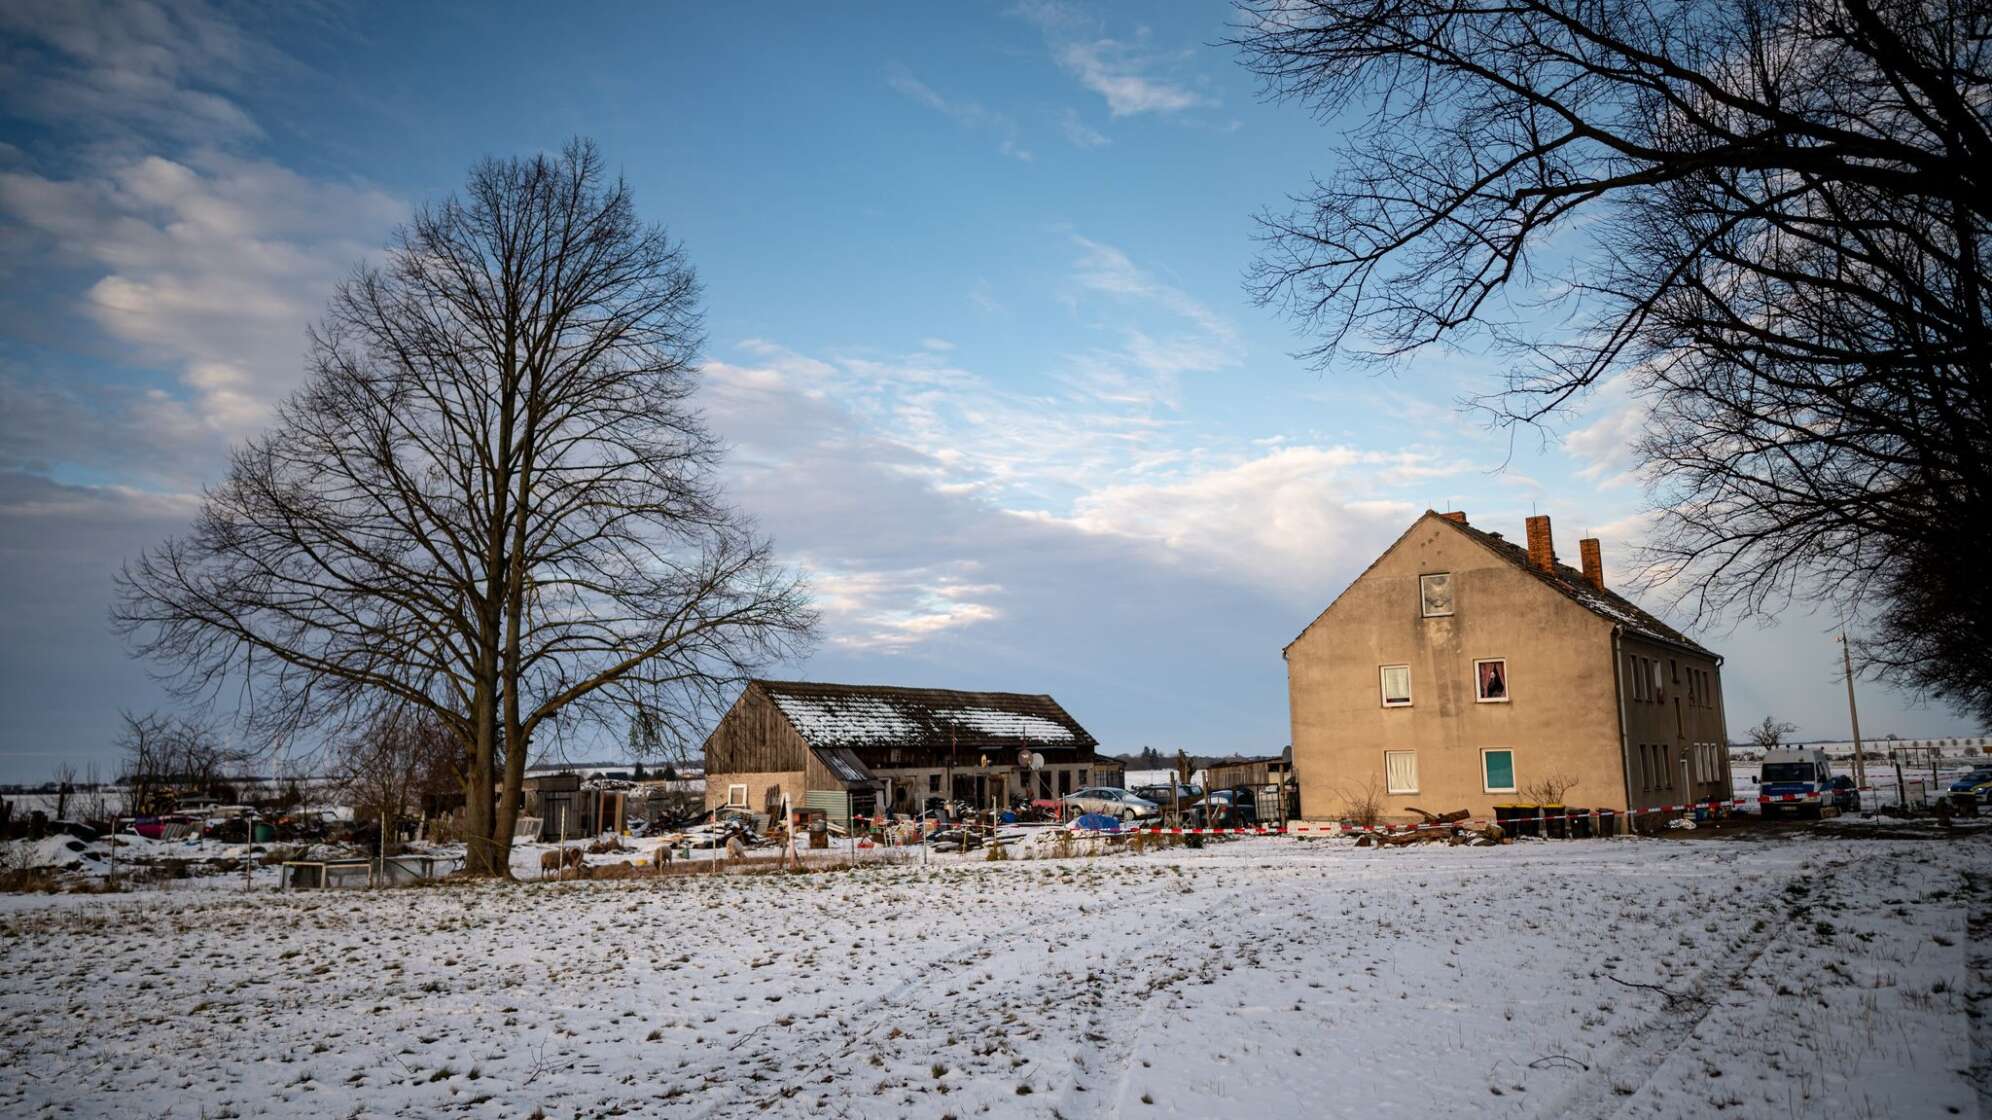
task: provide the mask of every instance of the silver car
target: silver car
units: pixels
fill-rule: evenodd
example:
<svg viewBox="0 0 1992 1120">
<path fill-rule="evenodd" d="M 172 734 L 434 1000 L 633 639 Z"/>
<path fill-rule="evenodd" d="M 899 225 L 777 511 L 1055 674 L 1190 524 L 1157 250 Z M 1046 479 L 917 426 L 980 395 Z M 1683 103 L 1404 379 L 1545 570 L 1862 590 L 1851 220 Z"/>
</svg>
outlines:
<svg viewBox="0 0 1992 1120">
<path fill-rule="evenodd" d="M 1098 813 L 1122 820 L 1153 817 L 1159 814 L 1159 807 L 1153 802 L 1139 797 L 1125 789 L 1116 787 L 1091 787 L 1076 791 L 1061 798 L 1061 802 L 1067 806 L 1068 814 Z"/>
</svg>

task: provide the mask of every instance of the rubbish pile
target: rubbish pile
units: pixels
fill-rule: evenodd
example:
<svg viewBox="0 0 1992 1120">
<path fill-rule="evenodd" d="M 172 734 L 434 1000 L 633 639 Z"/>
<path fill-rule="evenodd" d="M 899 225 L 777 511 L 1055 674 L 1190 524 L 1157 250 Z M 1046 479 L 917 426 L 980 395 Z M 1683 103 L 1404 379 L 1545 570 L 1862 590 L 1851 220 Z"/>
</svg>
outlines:
<svg viewBox="0 0 1992 1120">
<path fill-rule="evenodd" d="M 1492 846 L 1513 841 L 1499 824 L 1472 821 L 1470 810 L 1462 809 L 1436 815 L 1414 807 L 1406 808 L 1423 819 L 1421 823 L 1410 830 L 1399 832 L 1366 832 L 1357 838 L 1356 847 L 1401 847 L 1421 844 L 1442 843 L 1457 846 Z"/>
</svg>

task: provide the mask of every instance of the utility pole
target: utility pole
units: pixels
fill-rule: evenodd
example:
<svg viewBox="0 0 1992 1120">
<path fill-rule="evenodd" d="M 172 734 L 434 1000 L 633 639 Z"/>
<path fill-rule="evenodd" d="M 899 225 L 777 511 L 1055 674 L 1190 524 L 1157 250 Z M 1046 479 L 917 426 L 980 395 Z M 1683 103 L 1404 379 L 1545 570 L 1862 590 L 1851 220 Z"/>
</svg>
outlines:
<svg viewBox="0 0 1992 1120">
<path fill-rule="evenodd" d="M 1843 628 L 1839 641 L 1842 646 L 1844 669 L 1854 750 L 1854 777 L 1857 786 L 1865 789 L 1868 784 L 1865 773 L 1864 754 L 1859 728 L 1849 641 Z"/>
</svg>

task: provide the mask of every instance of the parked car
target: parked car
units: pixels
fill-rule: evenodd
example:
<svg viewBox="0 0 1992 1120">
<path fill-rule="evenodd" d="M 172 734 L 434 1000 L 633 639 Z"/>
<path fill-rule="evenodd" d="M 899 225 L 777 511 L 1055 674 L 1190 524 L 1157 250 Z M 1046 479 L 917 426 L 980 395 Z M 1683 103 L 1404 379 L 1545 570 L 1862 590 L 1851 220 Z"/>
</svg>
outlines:
<svg viewBox="0 0 1992 1120">
<path fill-rule="evenodd" d="M 1992 767 L 1979 767 L 1961 776 L 1950 785 L 1948 791 L 1950 801 L 1955 808 L 1968 814 L 1975 815 L 1980 805 L 1992 804 Z"/>
<path fill-rule="evenodd" d="M 1196 827 L 1238 828 L 1256 826 L 1258 822 L 1256 798 L 1249 789 L 1222 789 L 1213 791 L 1192 808 Z"/>
<path fill-rule="evenodd" d="M 1178 801 L 1187 808 L 1205 795 L 1205 790 L 1200 786 L 1192 784 L 1164 784 L 1137 786 L 1132 791 L 1135 795 L 1164 809 L 1172 808 Z"/>
<path fill-rule="evenodd" d="M 1949 793 L 1970 793 L 1982 801 L 1992 801 L 1992 767 L 1978 767 L 1961 776 L 1950 785 Z"/>
<path fill-rule="evenodd" d="M 1060 799 L 1067 809 L 1068 816 L 1083 813 L 1098 813 L 1124 820 L 1152 817 L 1159 813 L 1158 805 L 1125 789 L 1114 787 L 1091 787 L 1076 791 Z"/>
</svg>

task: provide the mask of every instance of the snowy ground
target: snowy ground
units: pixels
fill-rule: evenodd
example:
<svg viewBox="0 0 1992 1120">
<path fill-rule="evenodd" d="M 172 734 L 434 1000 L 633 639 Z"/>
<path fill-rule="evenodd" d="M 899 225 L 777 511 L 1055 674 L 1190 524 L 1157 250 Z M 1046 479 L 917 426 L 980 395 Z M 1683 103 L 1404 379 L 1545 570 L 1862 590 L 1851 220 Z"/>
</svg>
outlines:
<svg viewBox="0 0 1992 1120">
<path fill-rule="evenodd" d="M 1952 841 L 1852 841 L 1812 837 L 1528 842 L 1497 848 L 1357 849 L 1340 840 L 1247 839 L 1208 849 L 1063 860 L 876 865 L 853 872 L 290 894 L 218 891 L 9 897 L 0 908 L 0 1115 L 287 1116 L 1081 1117 L 1340 1116 L 1990 1116 L 1966 1071 L 1985 1068 L 1985 1034 L 1966 1015 L 1986 978 L 1966 921 L 1987 911 L 1992 835 Z"/>
</svg>

